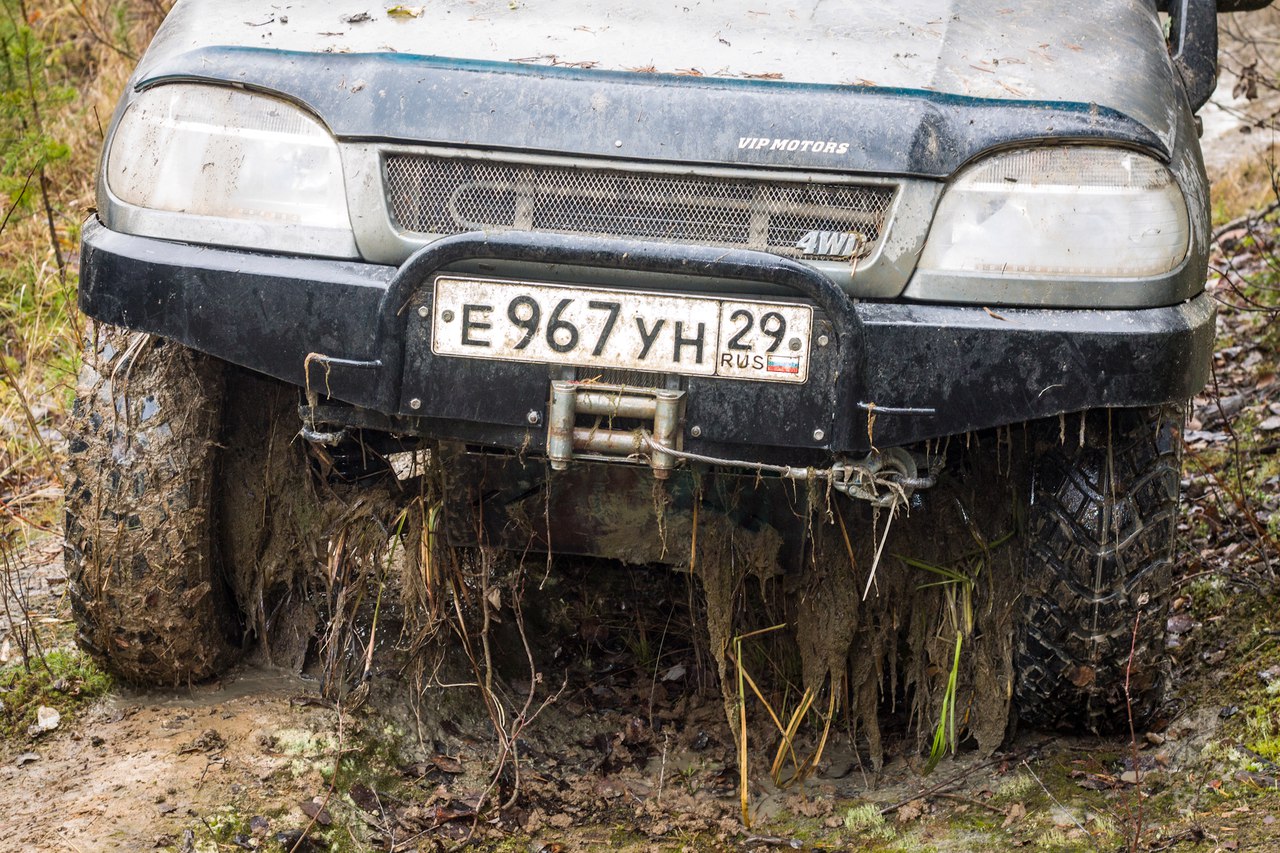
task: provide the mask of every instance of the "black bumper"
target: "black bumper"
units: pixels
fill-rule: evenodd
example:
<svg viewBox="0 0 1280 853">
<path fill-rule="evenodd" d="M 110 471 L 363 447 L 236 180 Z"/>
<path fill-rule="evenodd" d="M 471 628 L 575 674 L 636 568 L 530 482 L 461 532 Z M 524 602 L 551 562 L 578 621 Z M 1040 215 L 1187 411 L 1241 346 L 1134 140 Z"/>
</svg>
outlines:
<svg viewBox="0 0 1280 853">
<path fill-rule="evenodd" d="M 455 263 L 496 260 L 595 268 L 626 267 L 648 272 L 761 282 L 793 290 L 818 307 L 818 332 L 827 331 L 834 345 L 815 351 L 810 380 L 801 386 L 710 378 L 688 378 L 684 446 L 694 452 L 742 454 L 743 444 L 761 448 L 758 459 L 800 451 L 859 451 L 917 441 L 1095 407 L 1149 405 L 1185 399 L 1197 393 L 1207 379 L 1214 329 L 1213 301 L 1205 294 L 1183 305 L 1141 310 L 986 309 L 982 307 L 853 302 L 828 280 L 801 263 L 753 252 L 723 252 L 657 245 L 548 238 L 545 234 L 461 235 L 429 245 L 399 268 L 206 248 L 111 232 L 94 219 L 84 226 L 79 306 L 87 315 L 105 322 L 158 334 L 234 363 L 383 415 L 403 431 L 516 448 L 542 444 L 544 428 L 529 425 L 532 411 L 545 423 L 551 370 L 544 366 L 434 356 L 416 310 L 430 303 L 432 274 Z M 869 433 L 867 411 L 876 413 Z M 687 432 L 696 423 L 701 439 Z"/>
</svg>

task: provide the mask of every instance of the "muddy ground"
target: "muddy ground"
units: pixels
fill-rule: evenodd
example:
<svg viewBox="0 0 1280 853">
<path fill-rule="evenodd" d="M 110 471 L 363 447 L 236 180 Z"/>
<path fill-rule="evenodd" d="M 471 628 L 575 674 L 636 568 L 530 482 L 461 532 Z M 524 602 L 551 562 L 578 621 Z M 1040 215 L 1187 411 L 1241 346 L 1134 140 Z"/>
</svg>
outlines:
<svg viewBox="0 0 1280 853">
<path fill-rule="evenodd" d="M 1280 702 L 1268 684 L 1280 682 L 1280 649 L 1261 575 L 1224 567 L 1188 584 L 1171 620 L 1178 685 L 1157 722 L 1132 742 L 1022 732 L 989 758 L 964 749 L 927 776 L 915 740 L 889 730 L 886 767 L 876 774 L 852 738 L 835 738 L 811 780 L 782 790 L 767 778 L 768 749 L 752 748 L 751 828 L 741 823 L 734 750 L 716 690 L 698 689 L 700 665 L 694 649 L 669 630 L 670 646 L 639 649 L 633 620 L 642 599 L 679 621 L 689 615 L 678 600 L 657 600 L 681 589 L 667 576 L 596 566 L 595 581 L 611 601 L 569 593 L 563 596 L 581 630 L 560 636 L 569 684 L 521 736 L 520 778 L 511 764 L 487 799 L 492 803 L 520 787 L 516 804 L 477 821 L 474 808 L 486 792 L 497 753 L 496 741 L 464 706 L 449 720 L 415 720 L 397 672 L 378 672 L 366 701 L 328 702 L 314 677 L 260 665 L 244 665 L 218 682 L 181 690 L 140 692 L 119 688 L 87 704 L 67 703 L 57 730 L 9 736 L 0 754 L 0 801 L 6 830 L 0 849 L 118 849 L 225 850 L 244 849 L 445 850 L 470 837 L 478 850 L 889 849 L 897 850 L 1128 849 L 1128 839 L 1140 832 L 1142 850 L 1277 850 L 1272 826 L 1280 814 L 1274 759 L 1280 757 Z M 28 550 L 29 611 L 49 647 L 66 640 L 60 561 L 52 541 Z M 1242 562 L 1208 548 L 1197 565 Z M 79 687 L 74 675 L 58 686 L 70 695 Z"/>
</svg>

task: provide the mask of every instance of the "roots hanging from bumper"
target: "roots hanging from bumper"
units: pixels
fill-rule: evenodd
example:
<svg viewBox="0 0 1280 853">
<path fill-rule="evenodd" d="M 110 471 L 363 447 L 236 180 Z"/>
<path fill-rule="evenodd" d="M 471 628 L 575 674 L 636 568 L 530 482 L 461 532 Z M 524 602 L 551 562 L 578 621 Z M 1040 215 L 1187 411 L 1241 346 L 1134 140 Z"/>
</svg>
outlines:
<svg viewBox="0 0 1280 853">
<path fill-rule="evenodd" d="M 717 662 L 728 723 L 740 739 L 742 718 L 758 722 L 770 742 L 780 736 L 788 747 L 808 735 L 810 755 L 789 757 L 794 776 L 810 773 L 829 730 L 846 728 L 864 737 L 872 766 L 878 770 L 884 759 L 883 720 L 894 720 L 921 747 L 934 739 L 934 753 L 971 739 L 986 754 L 1004 741 L 1010 723 L 1013 680 L 1012 643 L 1021 555 L 1016 543 L 1016 490 L 1008 477 L 978 468 L 964 478 L 946 480 L 928 502 L 896 517 L 817 492 L 797 496 L 797 513 L 808 520 L 804 550 L 792 564 L 783 566 L 779 535 L 771 527 L 749 532 L 718 520 L 699 522 L 695 569 L 705 592 L 710 649 Z M 803 726 L 792 717 L 803 709 Z"/>
</svg>

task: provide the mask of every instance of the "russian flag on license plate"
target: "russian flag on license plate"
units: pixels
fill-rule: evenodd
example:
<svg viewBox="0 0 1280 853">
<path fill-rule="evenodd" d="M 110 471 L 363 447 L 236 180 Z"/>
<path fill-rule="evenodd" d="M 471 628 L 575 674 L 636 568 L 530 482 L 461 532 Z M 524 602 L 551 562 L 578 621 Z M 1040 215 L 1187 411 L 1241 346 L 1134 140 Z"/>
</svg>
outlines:
<svg viewBox="0 0 1280 853">
<path fill-rule="evenodd" d="M 800 369 L 800 358 L 787 356 L 774 356 L 770 355 L 767 359 L 766 371 L 774 373 L 798 374 Z"/>
</svg>

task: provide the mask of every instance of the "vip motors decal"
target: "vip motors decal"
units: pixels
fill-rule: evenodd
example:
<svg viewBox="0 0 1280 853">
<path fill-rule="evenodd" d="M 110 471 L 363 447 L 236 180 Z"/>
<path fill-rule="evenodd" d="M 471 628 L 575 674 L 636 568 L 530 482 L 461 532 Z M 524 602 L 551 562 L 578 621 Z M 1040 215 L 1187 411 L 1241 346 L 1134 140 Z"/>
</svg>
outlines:
<svg viewBox="0 0 1280 853">
<path fill-rule="evenodd" d="M 827 154 L 847 154 L 851 143 L 829 140 L 740 137 L 739 142 L 739 149 L 796 152 L 807 152 Z"/>
</svg>

